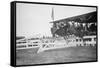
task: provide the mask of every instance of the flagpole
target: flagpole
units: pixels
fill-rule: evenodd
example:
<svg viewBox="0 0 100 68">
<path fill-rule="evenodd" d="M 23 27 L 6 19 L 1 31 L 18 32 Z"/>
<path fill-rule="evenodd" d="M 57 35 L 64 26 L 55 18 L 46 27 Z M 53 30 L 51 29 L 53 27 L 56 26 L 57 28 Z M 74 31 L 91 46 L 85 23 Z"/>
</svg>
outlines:
<svg viewBox="0 0 100 68">
<path fill-rule="evenodd" d="M 52 7 L 51 13 L 51 17 L 53 25 L 53 29 L 55 26 L 54 25 L 54 8 Z M 53 33 L 53 38 L 55 36 Z M 54 31 L 55 29 L 52 30 Z"/>
<path fill-rule="evenodd" d="M 51 16 L 53 22 L 54 20 L 54 10 L 52 6 L 52 15 Z"/>
</svg>

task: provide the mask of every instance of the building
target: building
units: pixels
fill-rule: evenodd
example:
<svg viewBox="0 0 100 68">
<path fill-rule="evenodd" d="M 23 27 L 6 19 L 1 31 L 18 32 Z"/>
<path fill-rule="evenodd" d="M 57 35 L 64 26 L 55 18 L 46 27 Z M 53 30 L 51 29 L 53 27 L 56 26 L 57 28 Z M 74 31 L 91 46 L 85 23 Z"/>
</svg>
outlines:
<svg viewBox="0 0 100 68">
<path fill-rule="evenodd" d="M 60 36 L 64 36 L 74 34 L 76 34 L 78 31 L 78 29 L 80 33 L 80 31 L 83 32 L 81 31 L 85 32 L 83 33 L 90 32 L 86 34 L 88 34 L 92 32 L 94 32 L 96 35 L 97 27 L 97 11 L 93 12 L 92 12 L 85 14 L 76 16 L 63 19 L 50 22 L 51 23 L 53 23 L 53 25 L 51 29 L 51 30 L 53 37 L 55 37 L 59 35 Z"/>
</svg>

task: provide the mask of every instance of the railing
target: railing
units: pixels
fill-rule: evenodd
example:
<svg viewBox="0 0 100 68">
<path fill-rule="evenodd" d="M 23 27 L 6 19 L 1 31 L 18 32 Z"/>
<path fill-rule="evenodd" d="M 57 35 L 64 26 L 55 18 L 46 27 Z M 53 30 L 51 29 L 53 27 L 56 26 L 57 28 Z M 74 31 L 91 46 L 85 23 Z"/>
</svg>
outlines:
<svg viewBox="0 0 100 68">
<path fill-rule="evenodd" d="M 46 50 L 56 49 L 61 48 L 73 47 L 82 46 L 95 46 L 96 45 L 96 41 L 95 41 L 91 38 L 93 40 L 89 41 L 85 41 L 85 43 L 81 38 L 81 41 L 75 41 L 75 38 L 74 41 L 72 39 L 69 43 L 67 39 L 67 43 L 66 40 L 62 40 L 58 41 L 57 40 L 53 42 L 49 42 L 49 39 L 48 42 L 41 40 L 44 42 L 36 43 L 28 43 L 18 44 L 16 45 L 17 49 L 17 50 L 22 49 L 36 48 L 39 47 L 39 49 L 37 53 L 42 52 Z"/>
<path fill-rule="evenodd" d="M 32 44 L 33 43 L 29 44 L 26 43 L 22 44 L 17 44 L 16 47 L 17 50 L 24 49 L 35 48 L 39 47 L 39 44 L 38 43 Z"/>
</svg>

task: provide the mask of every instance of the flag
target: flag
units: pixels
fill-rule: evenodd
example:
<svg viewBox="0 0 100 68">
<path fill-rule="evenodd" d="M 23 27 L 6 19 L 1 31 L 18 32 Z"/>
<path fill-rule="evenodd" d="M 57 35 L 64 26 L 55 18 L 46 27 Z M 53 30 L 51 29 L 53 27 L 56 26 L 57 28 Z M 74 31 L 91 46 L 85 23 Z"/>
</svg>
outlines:
<svg viewBox="0 0 100 68">
<path fill-rule="evenodd" d="M 54 11 L 52 7 L 52 12 L 51 17 L 54 22 Z"/>
</svg>

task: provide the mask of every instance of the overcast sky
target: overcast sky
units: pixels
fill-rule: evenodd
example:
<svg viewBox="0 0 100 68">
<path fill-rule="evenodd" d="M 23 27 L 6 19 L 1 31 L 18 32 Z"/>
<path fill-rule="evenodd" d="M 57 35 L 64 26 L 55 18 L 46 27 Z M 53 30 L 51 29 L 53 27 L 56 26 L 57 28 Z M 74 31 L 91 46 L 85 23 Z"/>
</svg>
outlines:
<svg viewBox="0 0 100 68">
<path fill-rule="evenodd" d="M 26 37 L 38 35 L 41 36 L 45 35 L 43 36 L 51 36 L 51 32 L 50 29 L 52 24 L 50 23 L 48 23 L 52 21 L 51 15 L 52 13 L 52 6 L 54 9 L 54 20 L 57 20 L 70 17 L 79 15 L 91 12 L 96 11 L 96 8 L 92 7 L 83 7 L 69 6 L 65 6 L 51 5 L 47 5 L 35 4 L 21 3 L 17 3 L 17 17 L 16 22 L 17 26 L 16 24 L 17 29 L 16 27 L 17 33 L 16 31 L 18 37 L 19 36 L 26 36 Z"/>
</svg>

